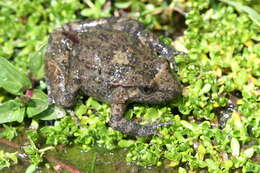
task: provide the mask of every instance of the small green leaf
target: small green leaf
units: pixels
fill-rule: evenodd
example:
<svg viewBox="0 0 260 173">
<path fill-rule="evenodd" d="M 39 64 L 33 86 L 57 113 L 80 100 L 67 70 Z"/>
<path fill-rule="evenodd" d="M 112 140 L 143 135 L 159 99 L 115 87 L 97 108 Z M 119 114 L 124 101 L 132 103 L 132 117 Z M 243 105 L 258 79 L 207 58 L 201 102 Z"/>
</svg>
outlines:
<svg viewBox="0 0 260 173">
<path fill-rule="evenodd" d="M 33 75 L 33 78 L 37 80 L 39 80 L 43 78 L 44 76 L 44 57 L 46 46 L 43 46 L 37 53 L 30 58 L 29 68 Z"/>
<path fill-rule="evenodd" d="M 240 145 L 237 139 L 236 138 L 232 138 L 231 141 L 231 145 L 232 155 L 235 156 L 239 156 L 240 150 Z"/>
<path fill-rule="evenodd" d="M 33 164 L 32 164 L 26 169 L 26 173 L 34 173 L 36 171 L 37 167 L 37 165 Z"/>
<path fill-rule="evenodd" d="M 231 160 L 227 160 L 223 162 L 225 163 L 223 165 L 226 170 L 228 170 L 233 166 L 233 162 Z"/>
<path fill-rule="evenodd" d="M 31 82 L 28 78 L 27 76 L 22 73 L 14 66 L 4 58 L 2 57 L 0 57 L 0 87 L 4 88 L 6 91 L 11 93 L 15 95 L 22 95 L 23 91 L 24 91 L 32 86 Z"/>
<path fill-rule="evenodd" d="M 120 8 L 125 8 L 129 7 L 132 3 L 132 1 L 128 1 L 126 2 L 117 2 L 115 3 L 115 7 Z"/>
<path fill-rule="evenodd" d="M 13 122 L 15 121 L 22 122 L 24 117 L 25 109 L 21 103 L 17 100 L 10 100 L 0 105 L 0 123 Z"/>
<path fill-rule="evenodd" d="M 87 110 L 87 106 L 83 104 L 79 104 L 81 105 L 77 105 L 75 109 L 75 114 L 78 116 L 83 116 L 81 115 L 86 114 Z"/>
<path fill-rule="evenodd" d="M 194 129 L 193 125 L 189 123 L 186 121 L 182 120 L 181 123 L 184 127 L 190 129 L 190 130 L 194 130 Z"/>
<path fill-rule="evenodd" d="M 118 146 L 123 148 L 128 147 L 129 147 L 135 143 L 135 141 L 133 140 L 120 140 L 118 144 Z"/>
<path fill-rule="evenodd" d="M 204 85 L 200 93 L 202 94 L 205 93 L 209 92 L 211 88 L 211 85 L 207 83 L 207 84 Z"/>
<path fill-rule="evenodd" d="M 233 119 L 235 129 L 240 130 L 244 128 L 241 120 L 240 114 L 237 112 L 233 112 L 232 115 L 232 121 Z"/>
<path fill-rule="evenodd" d="M 158 109 L 157 109 L 153 107 L 149 108 L 148 107 L 145 111 L 145 116 L 144 114 L 143 119 L 147 121 L 150 120 L 155 120 L 159 118 Z"/>
<path fill-rule="evenodd" d="M 253 155 L 255 151 L 255 149 L 253 148 L 249 148 L 245 150 L 244 153 L 245 154 L 247 158 L 251 158 Z"/>
<path fill-rule="evenodd" d="M 86 103 L 87 107 L 90 107 L 95 109 L 98 110 L 102 107 L 100 103 L 92 98 L 90 97 L 87 101 Z"/>
<path fill-rule="evenodd" d="M 18 161 L 17 156 L 17 152 L 12 153 L 6 152 L 5 152 L 2 150 L 0 150 L 0 170 L 2 170 L 4 168 L 9 168 L 11 165 L 16 164 L 17 164 Z"/>
<path fill-rule="evenodd" d="M 213 172 L 213 170 L 218 170 L 218 164 L 214 161 L 215 160 L 209 159 L 204 160 L 206 161 L 208 168 L 209 172 Z"/>
<path fill-rule="evenodd" d="M 10 142 L 15 136 L 16 138 L 17 134 L 16 128 L 15 128 L 11 126 L 9 126 L 5 124 L 3 124 L 4 129 L 5 130 L 0 133 L 0 138 L 4 137 L 5 138 L 9 140 Z"/>
<path fill-rule="evenodd" d="M 187 173 L 186 169 L 185 169 L 181 167 L 178 168 L 178 173 Z"/>
<path fill-rule="evenodd" d="M 32 97 L 27 106 L 27 113 L 28 117 L 32 117 L 42 112 L 48 108 L 48 97 L 45 93 L 40 90 L 35 89 L 34 91 L 33 89 L 33 93 Z"/>
<path fill-rule="evenodd" d="M 198 158 L 201 160 L 203 160 L 205 155 L 207 152 L 205 148 L 201 143 L 198 148 Z"/>
<path fill-rule="evenodd" d="M 54 105 L 50 105 L 48 109 L 42 112 L 35 117 L 36 118 L 42 120 L 50 120 L 59 119 L 65 116 L 66 114 L 65 110 L 60 107 Z"/>
<path fill-rule="evenodd" d="M 28 156 L 29 156 L 30 160 L 33 165 L 37 165 L 42 162 L 43 159 L 41 153 L 40 154 L 39 150 L 33 142 L 34 141 L 30 140 L 31 145 L 27 145 L 23 147 L 23 149 Z"/>
</svg>

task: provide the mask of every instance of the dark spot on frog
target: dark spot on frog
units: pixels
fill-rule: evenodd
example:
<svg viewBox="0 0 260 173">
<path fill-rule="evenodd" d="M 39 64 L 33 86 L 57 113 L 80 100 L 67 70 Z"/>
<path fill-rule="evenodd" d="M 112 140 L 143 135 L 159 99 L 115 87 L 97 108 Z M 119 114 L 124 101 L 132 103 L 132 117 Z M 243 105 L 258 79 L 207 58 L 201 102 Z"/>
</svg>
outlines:
<svg viewBox="0 0 260 173">
<path fill-rule="evenodd" d="M 142 93 L 146 95 L 153 93 L 155 90 L 155 88 L 153 87 L 147 86 L 143 86 L 145 87 L 141 87 L 139 88 Z"/>
<path fill-rule="evenodd" d="M 67 38 L 73 42 L 75 44 L 79 44 L 80 40 L 79 42 L 79 39 L 78 39 L 76 34 L 72 32 L 62 31 L 62 34 Z"/>
<path fill-rule="evenodd" d="M 64 107 L 69 107 L 74 105 L 76 96 L 80 92 L 111 105 L 110 120 L 109 124 L 112 128 L 128 134 L 143 136 L 154 134 L 159 135 L 156 128 L 170 123 L 163 123 L 144 126 L 123 118 L 124 113 L 129 103 L 137 102 L 144 103 L 161 103 L 169 101 L 176 98 L 181 92 L 181 86 L 177 79 L 172 75 L 169 66 L 169 62 L 173 57 L 179 53 L 172 48 L 166 46 L 162 43 L 148 31 L 144 29 L 142 24 L 135 20 L 124 18 L 102 18 L 104 19 L 89 20 L 85 22 L 72 22 L 67 24 L 63 27 L 57 29 L 50 35 L 48 47 L 46 52 L 45 69 L 47 83 L 50 103 L 55 103 Z M 64 43 L 65 39 L 70 40 L 71 44 Z M 156 55 L 158 51 L 160 56 Z"/>
</svg>

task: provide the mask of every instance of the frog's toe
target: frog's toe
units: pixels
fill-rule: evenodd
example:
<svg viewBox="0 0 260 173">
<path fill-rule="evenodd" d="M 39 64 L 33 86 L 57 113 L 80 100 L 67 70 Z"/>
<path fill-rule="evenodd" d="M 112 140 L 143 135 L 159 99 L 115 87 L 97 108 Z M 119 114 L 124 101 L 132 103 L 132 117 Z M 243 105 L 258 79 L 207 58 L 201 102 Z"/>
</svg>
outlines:
<svg viewBox="0 0 260 173">
<path fill-rule="evenodd" d="M 157 128 L 164 126 L 166 126 L 174 124 L 174 122 L 168 121 L 170 122 L 165 122 L 152 125 L 155 126 Z"/>
<path fill-rule="evenodd" d="M 156 135 L 160 136 L 161 137 L 163 136 L 158 132 L 158 128 L 164 126 L 171 125 L 174 123 L 172 122 L 164 122 L 162 123 L 154 124 L 145 126 L 141 126 L 141 127 L 138 131 L 137 135 L 140 136 Z"/>
</svg>

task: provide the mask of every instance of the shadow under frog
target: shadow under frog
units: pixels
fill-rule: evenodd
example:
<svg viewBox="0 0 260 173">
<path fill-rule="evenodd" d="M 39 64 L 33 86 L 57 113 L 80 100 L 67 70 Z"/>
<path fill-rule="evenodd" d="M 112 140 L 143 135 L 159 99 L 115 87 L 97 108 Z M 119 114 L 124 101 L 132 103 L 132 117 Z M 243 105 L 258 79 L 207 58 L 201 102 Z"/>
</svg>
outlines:
<svg viewBox="0 0 260 173">
<path fill-rule="evenodd" d="M 63 27 L 55 29 L 50 35 L 46 53 L 45 64 L 46 81 L 48 88 L 49 101 L 63 107 L 71 107 L 76 102 L 75 98 L 79 91 L 96 99 L 111 105 L 110 120 L 109 124 L 112 128 L 128 134 L 143 136 L 154 134 L 159 135 L 157 128 L 170 123 L 155 124 L 143 126 L 123 118 L 124 113 L 128 104 L 133 102 L 148 103 L 162 103 L 174 99 L 181 91 L 181 87 L 179 83 L 172 74 L 169 63 L 172 57 L 180 53 L 160 43 L 158 39 L 149 32 L 145 30 L 142 24 L 135 20 L 127 18 L 101 18 L 101 19 L 73 22 L 64 25 Z"/>
</svg>

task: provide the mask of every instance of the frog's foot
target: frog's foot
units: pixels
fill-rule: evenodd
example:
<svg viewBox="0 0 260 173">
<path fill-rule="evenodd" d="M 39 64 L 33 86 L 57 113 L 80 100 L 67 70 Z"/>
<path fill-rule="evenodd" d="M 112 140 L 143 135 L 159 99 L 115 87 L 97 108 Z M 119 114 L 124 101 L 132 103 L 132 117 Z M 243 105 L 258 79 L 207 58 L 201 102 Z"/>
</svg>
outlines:
<svg viewBox="0 0 260 173">
<path fill-rule="evenodd" d="M 140 125 L 131 121 L 124 119 L 124 118 L 117 115 L 111 115 L 110 124 L 110 125 L 113 129 L 118 130 L 124 133 L 139 136 L 143 136 L 154 135 L 163 136 L 156 130 L 160 127 L 170 125 L 174 123 L 172 122 L 166 122 L 157 124 L 145 125 Z"/>
<path fill-rule="evenodd" d="M 172 58 L 180 54 L 184 55 L 185 56 L 189 56 L 188 54 L 184 52 L 178 51 L 165 45 L 162 43 L 158 42 L 154 42 L 153 44 L 152 42 L 152 46 L 155 50 L 156 51 L 159 53 L 159 57 L 162 58 L 164 58 L 168 60 L 168 61 L 172 61 Z"/>
<path fill-rule="evenodd" d="M 159 127 L 173 124 L 173 122 L 167 122 L 155 124 L 145 125 L 140 125 L 131 121 L 124 119 L 122 115 L 123 115 L 125 107 L 125 105 L 117 104 L 113 104 L 115 105 L 112 105 L 110 121 L 110 125 L 113 129 L 118 130 L 124 133 L 138 136 L 142 136 L 155 135 L 162 136 L 157 130 Z"/>
<path fill-rule="evenodd" d="M 157 129 L 160 127 L 165 126 L 171 125 L 174 123 L 172 122 L 162 122 L 164 123 L 153 124 L 145 126 L 141 126 L 141 128 L 139 128 L 138 133 L 135 135 L 141 136 L 156 135 L 160 136 L 161 138 L 162 136 L 158 131 Z M 138 126 L 140 126 L 139 124 Z"/>
</svg>

